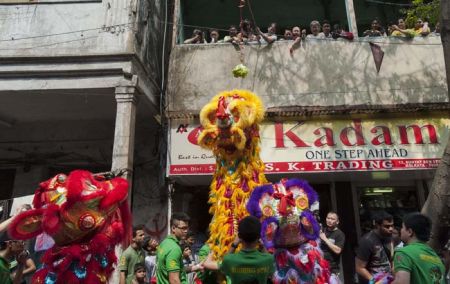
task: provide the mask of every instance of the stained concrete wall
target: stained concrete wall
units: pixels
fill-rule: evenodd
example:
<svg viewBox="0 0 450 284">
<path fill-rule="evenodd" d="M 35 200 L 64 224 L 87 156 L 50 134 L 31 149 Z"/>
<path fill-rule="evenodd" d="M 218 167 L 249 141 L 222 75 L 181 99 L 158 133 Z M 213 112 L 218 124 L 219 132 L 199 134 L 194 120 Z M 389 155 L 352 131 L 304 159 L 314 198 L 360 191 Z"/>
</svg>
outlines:
<svg viewBox="0 0 450 284">
<path fill-rule="evenodd" d="M 377 104 L 392 104 L 442 102 L 448 102 L 442 45 L 439 37 L 418 38 L 411 41 L 404 41 L 397 39 L 384 38 L 370 39 L 379 45 L 384 52 L 384 59 L 378 74 L 368 40 L 350 42 L 329 40 L 306 40 L 299 49 L 290 54 L 288 50 L 290 43 L 281 41 L 270 45 L 244 45 L 242 50 L 245 65 L 250 69 L 246 79 L 234 78 L 231 71 L 240 62 L 238 50 L 231 44 L 197 45 L 181 45 L 176 47 L 171 54 L 169 74 L 168 93 L 170 100 L 169 111 L 174 112 L 186 111 L 197 113 L 210 98 L 220 91 L 237 88 L 242 88 L 252 90 L 261 97 L 266 107 L 301 106 L 319 106 Z"/>
<path fill-rule="evenodd" d="M 96 3 L 71 3 L 49 4 L 38 4 L 1 6 L 2 22 L 0 29 L 1 38 L 0 47 L 3 56 L 40 56 L 73 55 L 99 54 L 132 52 L 132 29 L 134 25 L 132 10 L 134 1 L 112 0 Z"/>
</svg>

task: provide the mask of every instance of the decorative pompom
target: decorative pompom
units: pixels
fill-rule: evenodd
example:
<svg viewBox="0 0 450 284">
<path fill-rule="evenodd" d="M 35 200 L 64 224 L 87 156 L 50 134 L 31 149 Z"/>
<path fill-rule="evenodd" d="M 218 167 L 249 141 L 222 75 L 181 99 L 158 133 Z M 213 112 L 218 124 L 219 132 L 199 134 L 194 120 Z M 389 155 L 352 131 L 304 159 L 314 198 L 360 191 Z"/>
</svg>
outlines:
<svg viewBox="0 0 450 284">
<path fill-rule="evenodd" d="M 242 77 L 240 78 L 245 78 L 247 75 L 249 71 L 249 70 L 246 66 L 242 64 L 238 64 L 232 71 L 233 74 L 235 78 Z"/>
</svg>

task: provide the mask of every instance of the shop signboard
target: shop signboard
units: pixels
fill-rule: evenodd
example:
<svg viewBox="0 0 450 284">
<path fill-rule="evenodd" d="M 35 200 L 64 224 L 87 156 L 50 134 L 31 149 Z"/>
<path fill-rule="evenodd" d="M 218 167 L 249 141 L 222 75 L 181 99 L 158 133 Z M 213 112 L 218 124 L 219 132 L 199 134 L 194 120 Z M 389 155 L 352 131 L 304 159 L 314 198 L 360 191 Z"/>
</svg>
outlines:
<svg viewBox="0 0 450 284">
<path fill-rule="evenodd" d="M 437 167 L 447 142 L 450 130 L 450 118 L 425 118 L 405 119 L 401 118 L 379 119 L 370 119 L 358 118 L 356 119 L 293 121 L 277 122 L 264 122 L 261 126 L 260 132 L 261 140 L 261 157 L 265 164 L 265 173 L 324 172 L 412 170 L 425 169 L 432 169 Z M 196 141 L 201 128 L 198 124 L 187 123 L 180 121 L 172 121 L 169 136 L 170 143 L 168 175 L 200 175 L 211 174 L 215 168 L 215 160 L 212 152 L 199 147 Z"/>
</svg>

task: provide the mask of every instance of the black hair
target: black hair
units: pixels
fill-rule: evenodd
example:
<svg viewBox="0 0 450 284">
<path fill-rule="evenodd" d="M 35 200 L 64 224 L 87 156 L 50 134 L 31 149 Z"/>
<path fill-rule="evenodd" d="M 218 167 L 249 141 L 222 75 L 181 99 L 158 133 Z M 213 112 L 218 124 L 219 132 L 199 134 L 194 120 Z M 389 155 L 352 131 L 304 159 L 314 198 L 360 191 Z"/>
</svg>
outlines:
<svg viewBox="0 0 450 284">
<path fill-rule="evenodd" d="M 411 213 L 404 216 L 403 221 L 405 228 L 410 229 L 414 232 L 415 237 L 419 240 L 423 242 L 427 242 L 430 238 L 432 222 L 430 218 L 420 213 L 416 212 L 417 213 Z"/>
<path fill-rule="evenodd" d="M 191 246 L 189 244 L 185 243 L 184 243 L 180 245 L 181 249 L 181 250 L 183 253 L 186 248 L 187 248 L 191 250 L 192 250 Z"/>
<path fill-rule="evenodd" d="M 338 222 L 340 219 L 340 218 L 338 214 L 336 214 L 338 213 L 334 211 L 330 211 L 326 214 L 328 215 L 329 214 L 334 214 L 337 218 Z"/>
<path fill-rule="evenodd" d="M 238 227 L 238 235 L 244 242 L 251 243 L 256 241 L 260 238 L 261 224 L 258 218 L 257 218 L 253 216 L 247 216 L 240 221 Z"/>
<path fill-rule="evenodd" d="M 326 24 L 330 25 L 330 22 L 327 20 L 323 20 L 322 22 L 322 26 Z"/>
<path fill-rule="evenodd" d="M 148 236 L 144 238 L 144 244 L 142 248 L 146 251 L 148 252 L 152 252 L 148 249 L 149 243 L 150 241 L 154 239 L 153 238 Z"/>
<path fill-rule="evenodd" d="M 174 212 L 171 217 L 170 224 L 171 227 L 178 224 L 179 221 L 183 221 L 187 223 L 188 222 L 190 221 L 190 218 L 186 213 L 182 212 Z"/>
<path fill-rule="evenodd" d="M 381 225 L 385 220 L 388 221 L 393 221 L 393 216 L 385 211 L 378 211 L 374 216 L 373 221 L 374 219 L 375 224 Z"/>
<path fill-rule="evenodd" d="M 5 250 L 7 247 L 7 241 L 0 241 L 0 250 Z"/>
<path fill-rule="evenodd" d="M 146 269 L 144 263 L 138 263 L 134 265 L 134 272 L 135 274 L 138 270 L 142 270 L 142 268 L 145 272 Z"/>
<path fill-rule="evenodd" d="M 145 226 L 142 224 L 138 224 L 140 225 L 133 226 L 132 236 L 133 238 L 136 237 L 137 231 L 141 230 L 144 231 L 145 231 Z"/>
</svg>

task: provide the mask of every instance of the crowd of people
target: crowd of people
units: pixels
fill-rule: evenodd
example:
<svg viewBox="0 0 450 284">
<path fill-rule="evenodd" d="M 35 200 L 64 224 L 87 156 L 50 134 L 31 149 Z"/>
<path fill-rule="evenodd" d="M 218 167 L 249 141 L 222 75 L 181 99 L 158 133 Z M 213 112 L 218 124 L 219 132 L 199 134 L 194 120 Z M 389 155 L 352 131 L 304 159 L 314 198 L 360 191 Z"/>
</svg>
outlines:
<svg viewBox="0 0 450 284">
<path fill-rule="evenodd" d="M 241 220 L 238 226 L 238 236 L 221 262 L 214 260 L 206 243 L 197 251 L 192 249 L 195 240 L 193 234 L 189 232 L 189 217 L 183 213 L 174 213 L 171 218 L 170 227 L 171 234 L 160 243 L 150 238 L 145 238 L 144 226 L 136 226 L 133 230 L 133 243 L 123 253 L 120 259 L 121 280 L 120 284 L 156 283 L 167 284 L 179 283 L 200 284 L 218 283 L 222 274 L 233 284 L 268 284 L 275 268 L 273 255 L 265 251 L 260 241 L 261 224 L 257 218 L 250 216 Z M 430 238 L 431 220 L 421 213 L 410 213 L 403 218 L 403 223 L 397 237 L 394 236 L 395 230 L 392 216 L 382 210 L 374 217 L 372 230 L 362 237 L 356 249 L 355 270 L 359 279 L 357 283 L 372 283 L 378 273 L 387 273 L 393 276 L 393 284 L 412 283 L 430 283 L 445 284 L 450 262 L 448 245 L 441 259 L 426 243 Z M 345 234 L 339 228 L 340 219 L 336 212 L 329 212 L 320 233 L 321 248 L 328 263 L 331 274 L 329 284 L 343 283 L 341 257 L 345 244 Z"/>
<path fill-rule="evenodd" d="M 325 20 L 321 23 L 314 19 L 310 24 L 309 31 L 300 28 L 300 26 L 295 26 L 291 28 L 285 28 L 283 34 L 278 34 L 277 23 L 271 23 L 267 29 L 266 33 L 262 32 L 259 27 L 254 26 L 249 20 L 243 20 L 239 26 L 231 25 L 228 30 L 228 34 L 221 39 L 219 37 L 220 34 L 218 29 L 210 29 L 208 38 L 203 30 L 197 29 L 193 31 L 192 37 L 184 41 L 185 44 L 227 43 L 239 44 L 256 43 L 272 43 L 278 40 L 300 41 L 302 39 L 341 39 L 352 40 L 355 36 L 350 32 L 345 31 L 339 24 L 331 25 L 329 21 Z M 427 21 L 420 19 L 417 20 L 413 27 L 407 27 L 405 20 L 401 17 L 395 24 L 391 23 L 385 29 L 378 20 L 373 20 L 371 24 L 371 28 L 363 32 L 363 37 L 377 37 L 390 36 L 395 37 L 410 38 L 418 36 L 439 35 L 440 32 L 439 23 L 436 24 L 434 30 L 432 31 Z"/>
<path fill-rule="evenodd" d="M 121 254 L 118 265 L 120 276 L 119 284 L 172 284 L 176 283 L 191 284 L 214 284 L 225 276 L 231 284 L 268 284 L 275 268 L 275 260 L 273 255 L 265 251 L 260 239 L 261 224 L 258 218 L 250 216 L 241 220 L 238 225 L 238 234 L 224 258 L 219 262 L 213 259 L 208 244 L 197 242 L 195 233 L 190 230 L 190 217 L 184 213 L 173 213 L 170 222 L 170 234 L 161 242 L 146 235 L 145 225 L 133 226 L 132 243 Z M 393 216 L 381 210 L 373 217 L 373 229 L 361 237 L 355 252 L 355 270 L 360 284 L 373 282 L 377 274 L 386 273 L 392 275 L 394 284 L 413 283 L 428 283 L 447 284 L 450 261 L 450 240 L 444 250 L 440 257 L 431 247 L 426 244 L 430 237 L 432 221 L 426 216 L 419 213 L 411 213 L 404 216 L 401 229 L 394 228 Z M 28 283 L 26 276 L 31 276 L 39 265 L 35 265 L 23 241 L 3 238 L 0 242 L 0 283 L 11 284 L 19 284 Z M 329 283 L 334 284 L 344 283 L 342 274 L 341 259 L 345 244 L 345 234 L 339 227 L 341 220 L 336 212 L 329 212 L 319 234 L 321 251 L 328 262 L 331 275 Z M 0 229 L 4 231 L 13 218 L 13 216 L 0 224 Z M 20 207 L 21 211 L 28 208 Z"/>
</svg>

